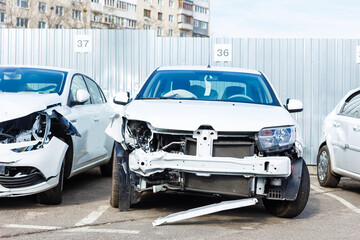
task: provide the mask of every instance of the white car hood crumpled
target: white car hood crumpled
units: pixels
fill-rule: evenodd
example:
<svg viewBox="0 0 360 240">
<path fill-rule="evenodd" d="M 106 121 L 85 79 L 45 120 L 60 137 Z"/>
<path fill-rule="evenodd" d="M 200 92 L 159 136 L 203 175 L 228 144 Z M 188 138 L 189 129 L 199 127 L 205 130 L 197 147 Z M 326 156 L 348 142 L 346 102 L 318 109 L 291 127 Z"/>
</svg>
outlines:
<svg viewBox="0 0 360 240">
<path fill-rule="evenodd" d="M 215 131 L 234 132 L 257 132 L 266 127 L 270 127 L 296 125 L 296 123 L 284 107 L 255 104 L 224 102 L 186 100 L 134 100 L 124 108 L 126 118 L 132 120 L 140 120 L 150 123 L 152 127 L 159 129 L 180 130 L 194 131 L 203 125 L 208 125 L 213 127 Z"/>
<path fill-rule="evenodd" d="M 34 112 L 45 110 L 49 106 L 60 103 L 61 99 L 59 95 L 55 93 L 53 94 L 24 93 L 5 93 L 1 92 L 0 95 L 0 122 L 2 122 L 26 116 Z"/>
</svg>

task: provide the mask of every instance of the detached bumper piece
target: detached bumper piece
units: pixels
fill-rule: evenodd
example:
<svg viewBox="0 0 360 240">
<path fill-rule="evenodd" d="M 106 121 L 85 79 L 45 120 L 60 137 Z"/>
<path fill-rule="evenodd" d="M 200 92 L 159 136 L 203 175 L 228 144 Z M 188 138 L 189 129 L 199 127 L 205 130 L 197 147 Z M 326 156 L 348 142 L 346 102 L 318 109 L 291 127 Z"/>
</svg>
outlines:
<svg viewBox="0 0 360 240">
<path fill-rule="evenodd" d="M 192 218 L 209 214 L 227 210 L 255 205 L 258 201 L 256 198 L 248 198 L 250 199 L 245 199 L 229 201 L 225 201 L 218 203 L 196 208 L 181 212 L 172 214 L 162 218 L 159 218 L 152 223 L 153 226 L 158 226 L 166 223 L 170 223 L 179 221 Z"/>
</svg>

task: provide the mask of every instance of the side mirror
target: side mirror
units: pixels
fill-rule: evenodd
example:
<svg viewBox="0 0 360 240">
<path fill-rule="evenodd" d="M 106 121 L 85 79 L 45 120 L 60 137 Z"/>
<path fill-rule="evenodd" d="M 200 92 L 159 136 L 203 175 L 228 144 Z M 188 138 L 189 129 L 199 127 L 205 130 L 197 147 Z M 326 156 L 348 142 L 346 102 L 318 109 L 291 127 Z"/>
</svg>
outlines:
<svg viewBox="0 0 360 240">
<path fill-rule="evenodd" d="M 130 93 L 128 92 L 120 92 L 116 94 L 113 100 L 114 103 L 116 104 L 123 105 L 127 105 L 125 104 L 129 103 L 130 99 Z"/>
<path fill-rule="evenodd" d="M 76 93 L 76 97 L 75 101 L 80 104 L 84 103 L 89 100 L 90 96 L 87 90 L 83 89 L 79 89 Z"/>
<path fill-rule="evenodd" d="M 287 99 L 287 104 L 286 102 L 285 108 L 291 113 L 302 112 L 303 110 L 303 103 L 301 101 L 294 99 Z"/>
</svg>

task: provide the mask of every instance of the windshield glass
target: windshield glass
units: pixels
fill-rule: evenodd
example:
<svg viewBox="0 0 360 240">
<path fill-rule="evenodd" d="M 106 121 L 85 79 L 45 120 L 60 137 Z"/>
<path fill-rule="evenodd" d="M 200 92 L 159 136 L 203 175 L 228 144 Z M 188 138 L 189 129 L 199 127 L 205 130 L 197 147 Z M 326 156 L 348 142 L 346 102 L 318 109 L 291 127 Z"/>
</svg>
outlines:
<svg viewBox="0 0 360 240">
<path fill-rule="evenodd" d="M 41 94 L 56 93 L 60 95 L 62 92 L 66 77 L 67 73 L 62 71 L 50 70 L 46 69 L 30 68 L 14 68 L 0 67 L 0 92 L 9 92 L 13 93 L 22 92 L 36 92 Z"/>
<path fill-rule="evenodd" d="M 167 70 L 165 71 L 157 71 L 150 77 L 141 90 L 136 99 L 184 99 L 195 100 L 218 101 L 238 102 L 260 104 L 279 106 L 279 102 L 266 79 L 262 75 L 247 73 L 212 71 L 176 70 Z"/>
</svg>

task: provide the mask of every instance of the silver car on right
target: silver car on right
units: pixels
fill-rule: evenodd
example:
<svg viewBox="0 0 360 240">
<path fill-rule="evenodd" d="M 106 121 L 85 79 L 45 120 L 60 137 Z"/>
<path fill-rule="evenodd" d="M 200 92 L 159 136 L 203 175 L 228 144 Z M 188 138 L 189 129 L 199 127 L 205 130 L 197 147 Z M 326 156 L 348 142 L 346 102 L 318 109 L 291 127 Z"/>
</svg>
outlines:
<svg viewBox="0 0 360 240">
<path fill-rule="evenodd" d="M 348 177 L 356 180 L 360 180 L 360 87 L 351 91 L 341 100 L 330 114 L 326 118 L 323 125 L 321 144 L 320 145 L 317 157 L 317 166 L 318 180 L 321 186 L 326 187 L 337 187 L 341 177 Z"/>
</svg>

